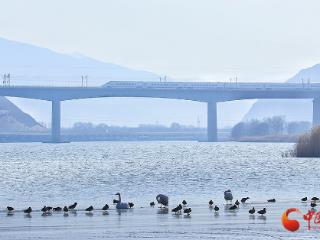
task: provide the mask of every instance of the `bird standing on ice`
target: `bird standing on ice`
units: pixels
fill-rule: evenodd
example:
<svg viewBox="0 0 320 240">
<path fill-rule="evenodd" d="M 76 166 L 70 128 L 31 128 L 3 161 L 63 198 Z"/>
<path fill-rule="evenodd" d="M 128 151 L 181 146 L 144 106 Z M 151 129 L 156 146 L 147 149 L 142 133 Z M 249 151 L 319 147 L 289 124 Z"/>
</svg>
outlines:
<svg viewBox="0 0 320 240">
<path fill-rule="evenodd" d="M 228 190 L 224 192 L 224 198 L 227 204 L 229 201 L 231 205 L 233 198 L 233 196 L 231 190 Z"/>
<path fill-rule="evenodd" d="M 116 205 L 116 209 L 129 209 L 129 204 L 124 202 L 121 202 L 121 197 L 120 193 L 116 193 L 115 196 L 116 194 L 119 198 L 118 203 Z"/>
</svg>

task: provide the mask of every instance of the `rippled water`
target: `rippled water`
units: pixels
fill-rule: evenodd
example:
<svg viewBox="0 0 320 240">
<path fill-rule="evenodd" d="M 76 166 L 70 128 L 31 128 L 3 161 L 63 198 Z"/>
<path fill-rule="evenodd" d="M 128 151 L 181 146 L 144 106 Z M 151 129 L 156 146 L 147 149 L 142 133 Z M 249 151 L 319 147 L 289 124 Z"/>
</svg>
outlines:
<svg viewBox="0 0 320 240">
<path fill-rule="evenodd" d="M 124 199 L 135 202 L 137 206 L 148 206 L 158 193 L 169 194 L 172 206 L 185 198 L 196 207 L 207 206 L 208 199 L 223 204 L 223 190 L 231 189 L 237 198 L 248 196 L 255 202 L 261 202 L 274 197 L 280 202 L 296 201 L 305 196 L 319 195 L 320 191 L 319 178 L 320 166 L 319 159 L 287 158 L 282 158 L 280 153 L 292 148 L 293 144 L 265 143 L 209 143 L 187 142 L 91 142 L 89 143 L 50 144 L 0 144 L 0 174 L 1 178 L 0 187 L 0 207 L 12 205 L 20 209 L 30 205 L 34 208 L 39 208 L 44 205 L 66 205 L 77 201 L 81 207 L 101 205 L 112 200 L 115 192 L 121 192 Z M 161 229 L 148 229 L 157 232 Z M 194 222 L 195 226 L 200 227 L 199 223 Z"/>
</svg>

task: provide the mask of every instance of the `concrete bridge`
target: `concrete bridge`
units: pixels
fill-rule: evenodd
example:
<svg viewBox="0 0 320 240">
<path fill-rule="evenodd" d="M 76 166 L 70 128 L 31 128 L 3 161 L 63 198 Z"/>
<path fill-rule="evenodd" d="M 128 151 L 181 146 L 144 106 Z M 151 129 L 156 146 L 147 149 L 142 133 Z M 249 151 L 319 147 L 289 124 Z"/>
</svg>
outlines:
<svg viewBox="0 0 320 240">
<path fill-rule="evenodd" d="M 49 87 L 27 86 L 6 86 L 0 87 L 0 96 L 17 97 L 50 101 L 52 102 L 52 120 L 51 124 L 52 142 L 60 143 L 61 118 L 61 101 L 91 98 L 114 97 L 134 97 L 155 98 L 178 99 L 195 101 L 207 103 L 207 133 L 208 141 L 212 142 L 217 141 L 217 103 L 228 101 L 250 99 L 313 99 L 313 124 L 316 125 L 320 124 L 320 83 L 297 84 L 291 83 L 223 83 L 217 82 L 213 83 L 209 82 L 152 82 L 112 81 L 100 87 Z"/>
</svg>

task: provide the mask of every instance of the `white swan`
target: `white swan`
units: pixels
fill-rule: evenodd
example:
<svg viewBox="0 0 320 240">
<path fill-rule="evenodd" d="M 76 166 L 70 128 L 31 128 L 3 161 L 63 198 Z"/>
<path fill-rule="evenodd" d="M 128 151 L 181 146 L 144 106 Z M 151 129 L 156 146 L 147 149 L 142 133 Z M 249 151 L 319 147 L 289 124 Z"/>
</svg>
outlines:
<svg viewBox="0 0 320 240">
<path fill-rule="evenodd" d="M 121 202 L 121 197 L 120 193 L 116 193 L 115 195 L 118 195 L 119 199 L 119 201 L 116 205 L 116 209 L 129 209 L 129 204 L 124 202 Z"/>
</svg>

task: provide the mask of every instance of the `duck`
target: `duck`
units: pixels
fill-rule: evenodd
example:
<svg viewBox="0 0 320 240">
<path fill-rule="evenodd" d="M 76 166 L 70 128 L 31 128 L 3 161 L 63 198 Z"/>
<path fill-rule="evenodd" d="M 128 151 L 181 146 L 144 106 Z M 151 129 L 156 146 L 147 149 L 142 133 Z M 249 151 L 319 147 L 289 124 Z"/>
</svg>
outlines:
<svg viewBox="0 0 320 240">
<path fill-rule="evenodd" d="M 94 210 L 93 206 L 92 205 L 90 206 L 89 207 L 85 209 L 85 211 L 90 212 Z"/>
<path fill-rule="evenodd" d="M 71 210 L 75 210 L 76 206 L 77 206 L 77 202 L 75 202 L 75 203 L 69 206 L 68 209 Z"/>
<path fill-rule="evenodd" d="M 314 201 L 319 201 L 319 198 L 317 197 L 312 197 L 311 200 Z"/>
<path fill-rule="evenodd" d="M 102 209 L 103 211 L 107 211 L 109 209 L 109 205 L 107 204 L 105 204 Z"/>
<path fill-rule="evenodd" d="M 67 214 L 69 210 L 70 209 L 66 206 L 64 206 L 63 210 L 65 214 Z"/>
<path fill-rule="evenodd" d="M 253 206 L 253 208 L 249 210 L 249 214 L 254 214 L 255 212 L 255 208 Z"/>
<path fill-rule="evenodd" d="M 235 205 L 237 205 L 238 208 L 240 204 L 240 202 L 238 200 L 236 200 Z"/>
<path fill-rule="evenodd" d="M 266 202 L 272 202 L 273 203 L 277 201 L 273 198 L 273 199 L 266 200 L 268 201 Z"/>
<path fill-rule="evenodd" d="M 261 215 L 267 214 L 266 213 L 266 208 L 262 208 L 264 209 L 258 211 L 257 213 Z"/>
<path fill-rule="evenodd" d="M 217 212 L 219 211 L 219 208 L 216 204 L 214 207 L 214 211 Z"/>
<path fill-rule="evenodd" d="M 313 208 L 314 208 L 318 205 L 314 202 L 311 202 L 310 206 Z"/>
<path fill-rule="evenodd" d="M 23 210 L 24 213 L 29 214 L 32 212 L 32 208 L 30 207 L 26 208 L 28 209 Z"/>
<path fill-rule="evenodd" d="M 234 204 L 235 205 L 233 205 L 228 209 L 231 210 L 235 210 L 239 207 L 238 206 Z"/>
<path fill-rule="evenodd" d="M 12 213 L 14 210 L 14 208 L 10 206 L 7 206 L 7 211 L 8 213 Z"/>
<path fill-rule="evenodd" d="M 57 207 L 53 208 L 53 211 L 58 212 L 58 211 L 62 211 L 62 208 L 60 207 Z"/>
<path fill-rule="evenodd" d="M 191 208 L 186 208 L 185 210 L 184 208 L 184 213 L 188 215 L 189 216 L 191 214 L 192 210 Z"/>
<path fill-rule="evenodd" d="M 245 203 L 248 199 L 251 199 L 249 197 L 245 197 L 241 199 L 241 203 Z"/>
<path fill-rule="evenodd" d="M 233 197 L 231 190 L 228 190 L 224 192 L 224 198 L 227 203 L 229 202 L 232 203 Z"/>
<path fill-rule="evenodd" d="M 121 194 L 119 193 L 114 194 L 117 195 L 119 198 L 118 203 L 116 205 L 116 209 L 129 209 L 129 204 L 125 202 L 121 202 Z"/>
<path fill-rule="evenodd" d="M 119 201 L 120 200 L 114 199 L 113 200 L 113 204 L 117 204 Z"/>
<path fill-rule="evenodd" d="M 155 206 L 155 202 L 150 202 L 150 207 L 154 207 Z"/>
<path fill-rule="evenodd" d="M 187 204 L 186 200 L 183 200 L 182 203 L 183 206 L 186 206 Z"/>
<path fill-rule="evenodd" d="M 182 209 L 183 208 L 181 204 L 178 205 L 178 206 L 172 209 L 172 212 L 176 213 L 175 214 L 179 212 L 180 214 Z"/>
<path fill-rule="evenodd" d="M 134 203 L 130 202 L 128 202 L 129 208 L 133 208 L 134 207 Z"/>
<path fill-rule="evenodd" d="M 210 200 L 208 203 L 210 208 L 211 207 L 212 207 L 214 203 L 213 200 Z"/>
<path fill-rule="evenodd" d="M 306 202 L 308 198 L 306 197 L 305 197 L 301 198 L 302 203 L 303 202 Z"/>
</svg>

